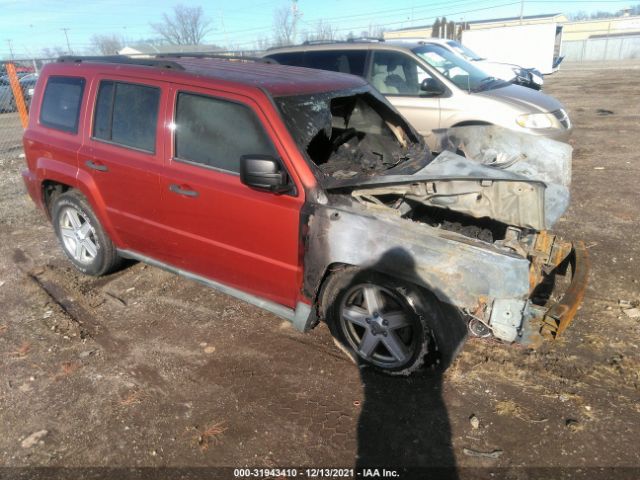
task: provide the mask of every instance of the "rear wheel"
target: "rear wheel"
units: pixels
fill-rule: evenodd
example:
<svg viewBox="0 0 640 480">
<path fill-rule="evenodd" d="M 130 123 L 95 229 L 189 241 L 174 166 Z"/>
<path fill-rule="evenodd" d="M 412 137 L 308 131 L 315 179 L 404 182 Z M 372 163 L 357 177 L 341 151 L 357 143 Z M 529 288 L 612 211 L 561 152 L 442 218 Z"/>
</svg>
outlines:
<svg viewBox="0 0 640 480">
<path fill-rule="evenodd" d="M 437 300 L 427 292 L 411 284 L 374 272 L 363 272 L 356 269 L 350 269 L 330 277 L 324 290 L 322 302 L 325 318 L 335 339 L 344 347 L 362 364 L 370 365 L 376 369 L 392 375 L 407 375 L 420 369 L 423 365 L 435 363 L 437 356 L 437 344 L 433 329 L 440 324 L 441 313 Z"/>
<path fill-rule="evenodd" d="M 55 231 L 65 253 L 77 269 L 86 274 L 97 276 L 108 273 L 116 268 L 120 263 L 120 259 L 112 242 L 100 224 L 85 198 L 76 191 L 69 191 L 55 198 L 52 208 L 52 219 Z"/>
</svg>

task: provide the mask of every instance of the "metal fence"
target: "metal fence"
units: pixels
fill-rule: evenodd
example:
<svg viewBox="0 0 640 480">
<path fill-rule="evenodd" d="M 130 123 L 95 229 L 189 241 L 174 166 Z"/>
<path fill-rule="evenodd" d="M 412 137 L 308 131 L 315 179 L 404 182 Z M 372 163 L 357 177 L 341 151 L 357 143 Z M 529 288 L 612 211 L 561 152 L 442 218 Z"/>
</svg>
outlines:
<svg viewBox="0 0 640 480">
<path fill-rule="evenodd" d="M 563 41 L 562 46 L 562 53 L 565 57 L 565 61 L 604 61 L 615 60 L 640 59 L 640 35 L 636 36 L 612 37 L 592 38 L 583 40 L 569 41 Z"/>
<path fill-rule="evenodd" d="M 51 58 L 41 58 L 37 59 L 0 60 L 0 157 L 14 154 L 22 148 L 22 133 L 27 124 L 30 104 L 37 77 L 44 64 L 54 61 L 56 60 Z M 230 51 L 208 52 L 193 51 L 189 55 L 211 54 L 240 57 L 258 55 L 258 51 Z M 129 55 L 142 58 L 156 56 L 152 54 Z M 176 52 L 170 52 L 163 55 L 170 55 Z"/>
<path fill-rule="evenodd" d="M 34 60 L 0 61 L 0 156 L 4 156 L 22 148 L 22 133 L 27 124 L 30 104 L 39 70 L 49 59 Z"/>
</svg>

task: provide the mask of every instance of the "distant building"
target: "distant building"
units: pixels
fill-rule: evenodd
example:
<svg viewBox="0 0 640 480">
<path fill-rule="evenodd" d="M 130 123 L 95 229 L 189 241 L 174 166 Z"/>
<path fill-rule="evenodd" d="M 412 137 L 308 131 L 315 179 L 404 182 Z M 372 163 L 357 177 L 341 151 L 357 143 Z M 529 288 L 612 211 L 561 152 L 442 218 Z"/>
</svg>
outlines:
<svg viewBox="0 0 640 480">
<path fill-rule="evenodd" d="M 553 24 L 562 25 L 562 41 L 584 40 L 592 38 L 629 36 L 640 35 L 640 16 L 622 16 L 613 18 L 576 21 L 570 21 L 564 14 L 558 13 L 535 15 L 519 17 L 511 17 L 471 21 L 466 22 L 471 30 L 507 27 L 520 25 Z M 431 37 L 432 25 L 423 25 L 384 32 L 384 37 L 389 39 L 415 37 L 421 38 L 426 37 Z"/>
<path fill-rule="evenodd" d="M 559 13 L 553 13 L 551 14 L 541 14 L 537 15 L 523 16 L 521 21 L 520 16 L 494 19 L 471 21 L 466 22 L 469 26 L 471 30 L 514 26 L 521 25 L 530 25 L 552 23 L 559 23 L 563 24 L 568 22 L 568 18 L 563 14 Z"/>
<path fill-rule="evenodd" d="M 563 25 L 563 41 L 582 40 L 607 37 L 620 37 L 637 35 L 640 36 L 640 16 L 623 16 L 612 18 L 580 21 L 568 22 Z"/>
</svg>

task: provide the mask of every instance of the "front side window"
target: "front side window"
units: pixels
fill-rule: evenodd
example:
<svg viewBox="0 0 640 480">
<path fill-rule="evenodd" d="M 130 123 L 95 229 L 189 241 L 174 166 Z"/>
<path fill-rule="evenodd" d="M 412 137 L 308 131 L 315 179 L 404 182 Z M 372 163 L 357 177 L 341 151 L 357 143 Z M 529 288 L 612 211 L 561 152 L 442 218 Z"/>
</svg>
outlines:
<svg viewBox="0 0 640 480">
<path fill-rule="evenodd" d="M 40 115 L 40 122 L 41 124 L 54 129 L 77 134 L 80 109 L 85 83 L 84 78 L 74 77 L 50 77 L 47 83 L 42 104 Z"/>
<path fill-rule="evenodd" d="M 113 143 L 153 153 L 155 149 L 157 124 L 160 95 L 160 89 L 156 87 L 111 81 L 102 81 L 99 88 L 95 114 L 93 137 Z"/>
<path fill-rule="evenodd" d="M 389 95 L 401 95 L 418 96 L 421 92 L 420 85 L 426 79 L 430 79 L 431 75 L 409 56 L 395 51 L 375 51 L 372 64 L 371 82 L 381 93 Z"/>
<path fill-rule="evenodd" d="M 250 108 L 241 104 L 192 93 L 180 92 L 177 99 L 175 122 L 175 155 L 177 159 L 231 172 L 240 173 L 240 157 L 244 155 L 267 155 L 275 157 L 276 153 L 259 120 Z"/>
</svg>

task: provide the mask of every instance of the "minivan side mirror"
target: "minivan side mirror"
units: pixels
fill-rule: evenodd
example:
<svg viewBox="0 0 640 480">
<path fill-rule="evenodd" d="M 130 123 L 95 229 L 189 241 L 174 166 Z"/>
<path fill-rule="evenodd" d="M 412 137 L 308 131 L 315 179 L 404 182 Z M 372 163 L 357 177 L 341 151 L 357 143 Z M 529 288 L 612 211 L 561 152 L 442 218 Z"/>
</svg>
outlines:
<svg viewBox="0 0 640 480">
<path fill-rule="evenodd" d="M 420 85 L 420 90 L 424 96 L 437 96 L 441 95 L 445 93 L 444 89 L 441 84 L 432 78 L 425 78 Z"/>
<path fill-rule="evenodd" d="M 245 155 L 240 158 L 240 178 L 242 183 L 250 187 L 277 193 L 284 193 L 292 190 L 292 186 L 289 181 L 288 176 L 281 166 L 279 161 L 272 157 L 267 155 Z"/>
</svg>

